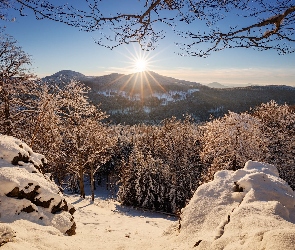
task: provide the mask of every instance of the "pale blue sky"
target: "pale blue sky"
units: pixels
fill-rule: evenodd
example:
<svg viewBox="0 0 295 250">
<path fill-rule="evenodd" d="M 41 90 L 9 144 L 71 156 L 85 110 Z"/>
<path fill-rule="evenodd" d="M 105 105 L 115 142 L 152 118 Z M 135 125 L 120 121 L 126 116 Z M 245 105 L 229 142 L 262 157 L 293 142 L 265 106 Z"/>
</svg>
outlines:
<svg viewBox="0 0 295 250">
<path fill-rule="evenodd" d="M 33 15 L 22 17 L 12 11 L 10 15 L 16 17 L 16 22 L 6 23 L 6 32 L 15 37 L 26 52 L 32 56 L 34 72 L 41 77 L 50 75 L 60 70 L 68 69 L 80 72 L 86 75 L 103 75 L 116 72 L 128 74 L 134 72 L 134 59 L 140 53 L 144 53 L 144 56 L 149 59 L 148 69 L 167 76 L 203 83 L 208 83 L 216 81 L 225 84 L 245 84 L 249 83 L 256 84 L 278 84 L 295 85 L 295 54 L 280 56 L 274 51 L 255 51 L 251 49 L 236 49 L 226 50 L 212 54 L 209 58 L 185 57 L 177 56 L 178 48 L 174 45 L 175 37 L 167 27 L 167 37 L 159 43 L 159 45 L 155 51 L 145 53 L 140 51 L 139 46 L 132 44 L 119 47 L 113 50 L 98 46 L 94 41 L 97 36 L 96 32 L 90 33 L 82 32 L 75 28 L 59 23 L 47 20 L 36 20 Z"/>
</svg>

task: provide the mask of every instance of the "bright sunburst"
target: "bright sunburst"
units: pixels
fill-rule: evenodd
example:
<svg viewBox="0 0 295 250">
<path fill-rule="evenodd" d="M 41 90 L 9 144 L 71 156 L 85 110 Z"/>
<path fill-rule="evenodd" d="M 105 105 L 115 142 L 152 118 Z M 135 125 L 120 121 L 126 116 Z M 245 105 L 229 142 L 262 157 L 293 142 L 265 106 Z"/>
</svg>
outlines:
<svg viewBox="0 0 295 250">
<path fill-rule="evenodd" d="M 137 59 L 136 59 L 134 63 L 135 63 L 135 71 L 138 72 L 146 71 L 147 69 L 147 61 L 144 59 L 139 59 L 141 58 Z"/>
<path fill-rule="evenodd" d="M 155 64 L 158 61 L 153 60 L 159 53 L 155 54 L 150 52 L 141 50 L 139 47 L 135 48 L 133 45 L 133 50 L 129 50 L 126 46 L 127 53 L 122 54 L 129 60 L 125 63 L 129 65 L 126 69 L 128 75 L 120 76 L 123 78 L 127 77 L 120 89 L 120 91 L 123 91 L 129 94 L 129 96 L 135 99 L 139 97 L 142 101 L 146 98 L 151 96 L 154 92 L 160 89 L 164 92 L 166 92 L 165 88 L 157 80 L 154 76 L 154 72 Z"/>
<path fill-rule="evenodd" d="M 154 57 L 158 55 L 158 52 L 157 54 L 153 53 L 152 55 L 151 51 L 145 51 L 140 48 L 137 46 L 133 45 L 133 49 L 129 50 L 129 48 L 125 47 L 127 52 L 128 53 L 124 53 L 124 56 L 130 61 L 126 63 L 128 64 L 128 66 L 127 70 L 131 73 L 135 73 L 139 72 L 150 71 L 155 67 L 154 62 L 155 64 Z"/>
</svg>

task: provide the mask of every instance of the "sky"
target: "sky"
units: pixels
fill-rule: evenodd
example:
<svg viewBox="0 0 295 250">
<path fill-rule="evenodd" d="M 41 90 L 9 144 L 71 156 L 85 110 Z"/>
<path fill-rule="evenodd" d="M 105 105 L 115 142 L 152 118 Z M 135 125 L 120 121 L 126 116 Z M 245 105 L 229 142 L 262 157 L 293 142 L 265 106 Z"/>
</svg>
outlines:
<svg viewBox="0 0 295 250">
<path fill-rule="evenodd" d="M 180 51 L 175 43 L 177 38 L 170 29 L 166 27 L 166 38 L 160 41 L 155 51 L 143 52 L 138 44 L 122 45 L 112 50 L 100 46 L 95 43 L 99 36 L 98 32 L 87 33 L 61 23 L 48 20 L 37 20 L 29 10 L 26 17 L 20 16 L 17 12 L 10 10 L 9 16 L 15 18 L 15 22 L 8 22 L 0 21 L 2 25 L 6 25 L 6 32 L 14 37 L 19 43 L 23 50 L 32 56 L 33 66 L 33 71 L 40 77 L 51 75 L 61 70 L 73 70 L 89 76 L 99 76 L 114 73 L 130 74 L 136 71 L 135 61 L 142 56 L 147 62 L 147 69 L 163 75 L 185 80 L 203 83 L 218 82 L 226 85 L 235 84 L 274 84 L 295 85 L 295 54 L 278 55 L 276 51 L 257 51 L 250 49 L 229 49 L 213 53 L 207 58 L 202 58 L 177 55 Z M 115 0 L 111 0 L 103 7 L 109 9 L 113 8 Z M 127 0 L 125 8 L 132 8 L 132 0 Z M 70 3 L 83 3 L 75 0 Z M 52 0 L 53 3 L 60 3 L 56 0 Z M 185 28 L 180 25 L 179 29 Z"/>
</svg>

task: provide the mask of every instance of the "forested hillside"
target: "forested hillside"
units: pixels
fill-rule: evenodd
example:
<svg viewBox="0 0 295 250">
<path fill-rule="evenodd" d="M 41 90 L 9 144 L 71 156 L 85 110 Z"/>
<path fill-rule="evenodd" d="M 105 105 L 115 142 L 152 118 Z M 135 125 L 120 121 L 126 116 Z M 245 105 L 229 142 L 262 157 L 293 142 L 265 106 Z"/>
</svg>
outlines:
<svg viewBox="0 0 295 250">
<path fill-rule="evenodd" d="M 179 119 L 183 119 L 183 114 L 189 115 L 196 121 L 201 122 L 208 121 L 211 116 L 216 118 L 225 115 L 229 110 L 235 112 L 244 112 L 269 101 L 274 100 L 279 104 L 295 105 L 295 87 L 277 85 L 265 86 L 252 86 L 236 88 L 211 88 L 197 83 L 185 81 L 163 76 L 153 72 L 144 72 L 128 75 L 118 74 L 114 74 L 98 77 L 87 77 L 77 72 L 69 71 L 61 71 L 51 76 L 43 79 L 48 82 L 66 82 L 74 78 L 81 81 L 91 89 L 88 94 L 92 103 L 97 105 L 109 115 L 107 120 L 114 124 L 128 124 L 130 125 L 142 123 L 151 124 L 158 124 L 164 119 L 174 116 Z"/>
</svg>

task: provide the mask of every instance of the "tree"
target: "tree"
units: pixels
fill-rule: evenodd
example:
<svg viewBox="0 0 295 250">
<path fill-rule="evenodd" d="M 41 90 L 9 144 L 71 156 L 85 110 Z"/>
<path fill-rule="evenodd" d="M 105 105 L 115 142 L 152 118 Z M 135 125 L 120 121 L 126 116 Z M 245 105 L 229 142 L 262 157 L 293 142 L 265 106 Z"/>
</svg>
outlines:
<svg viewBox="0 0 295 250">
<path fill-rule="evenodd" d="M 94 177 L 95 173 L 99 170 L 101 166 L 107 162 L 113 155 L 113 149 L 115 146 L 117 139 L 117 137 L 113 130 L 108 126 L 99 121 L 103 118 L 96 115 L 92 117 L 85 120 L 85 124 L 84 128 L 87 134 L 88 144 L 86 149 L 87 159 L 87 163 L 85 163 L 91 167 L 89 167 L 91 188 L 92 201 L 94 201 Z"/>
<path fill-rule="evenodd" d="M 0 3 L 0 19 L 5 20 L 7 20 L 8 15 L 7 14 L 7 9 L 11 8 L 10 0 L 1 0 Z"/>
<path fill-rule="evenodd" d="M 142 207 L 155 210 L 173 213 L 177 213 L 186 205 L 186 201 L 190 199 L 200 182 L 203 168 L 199 155 L 200 147 L 199 143 L 200 135 L 197 126 L 191 121 L 190 117 L 186 117 L 183 122 L 174 118 L 164 120 L 160 126 L 155 126 L 141 125 L 135 126 L 136 130 L 133 139 L 133 144 L 132 151 L 127 159 L 124 159 L 120 170 L 120 186 L 118 196 L 122 204 Z"/>
<path fill-rule="evenodd" d="M 203 129 L 201 159 L 209 165 L 209 169 L 206 178 L 211 179 L 216 171 L 225 169 L 232 170 L 241 169 L 248 160 L 260 161 L 265 159 L 268 152 L 267 147 L 267 142 L 262 131 L 262 127 L 263 125 L 260 120 L 246 113 L 239 114 L 231 112 L 223 117 L 213 120 L 203 125 L 202 130 Z"/>
<path fill-rule="evenodd" d="M 16 0 L 16 7 L 22 15 L 26 15 L 26 9 L 32 9 L 37 19 L 48 19 L 67 24 L 88 32 L 99 31 L 98 44 L 112 49 L 117 46 L 137 41 L 145 49 L 154 49 L 160 39 L 164 38 L 167 27 L 175 32 L 184 42 L 177 42 L 186 54 L 203 57 L 208 55 L 212 52 L 228 48 L 254 48 L 260 50 L 275 49 L 281 54 L 291 53 L 295 51 L 291 44 L 295 42 L 294 32 L 295 28 L 295 6 L 293 1 L 283 0 L 272 1 L 266 0 L 258 0 L 254 1 L 246 0 L 239 1 L 233 0 L 222 1 L 218 0 L 208 0 L 204 1 L 194 0 L 131 0 L 132 8 L 114 4 L 111 9 L 106 5 L 109 0 L 85 0 L 77 6 L 66 4 L 55 5 L 49 1 L 35 0 Z"/>
<path fill-rule="evenodd" d="M 295 114 L 293 110 L 287 105 L 280 105 L 275 102 L 276 101 L 272 101 L 261 105 L 254 110 L 253 115 L 261 120 L 262 124 L 263 124 L 262 131 L 264 135 L 268 140 L 267 144 L 269 151 L 269 156 L 265 160 L 269 163 L 273 164 L 278 168 L 280 175 L 282 179 L 286 180 L 293 190 L 295 189 L 295 169 L 294 165 L 295 145 L 294 143 L 295 139 Z"/>
<path fill-rule="evenodd" d="M 22 126 L 26 126 L 26 121 L 28 121 L 28 117 L 33 113 L 36 106 L 37 86 L 34 80 L 34 75 L 30 73 L 28 67 L 31 63 L 30 57 L 17 45 L 17 41 L 12 37 L 6 34 L 0 33 L 0 118 L 0 133 L 11 135 L 18 135 L 19 133 L 23 133 L 24 130 L 19 128 Z"/>
<path fill-rule="evenodd" d="M 87 168 L 90 168 L 90 172 L 92 189 L 92 199 L 94 199 L 93 176 L 98 168 L 111 157 L 111 149 L 116 141 L 109 128 L 101 122 L 102 120 L 107 117 L 105 113 L 97 109 L 97 107 L 89 103 L 87 95 L 88 91 L 84 85 L 73 80 L 69 84 L 64 86 L 59 93 L 60 107 L 60 112 L 62 131 L 62 135 L 63 141 L 61 150 L 64 152 L 64 165 L 72 176 L 74 182 L 78 181 L 80 193 L 81 197 L 85 198 L 84 177 Z"/>
<path fill-rule="evenodd" d="M 27 130 L 27 143 L 34 151 L 42 154 L 46 156 L 47 162 L 41 170 L 41 172 L 46 173 L 50 173 L 60 186 L 61 184 L 66 172 L 61 161 L 63 153 L 61 149 L 63 141 L 63 136 L 62 138 L 63 131 L 61 111 L 60 91 L 61 91 L 58 87 L 53 85 L 49 86 L 45 83 L 40 86 L 41 95 L 38 99 L 38 106 L 36 109 L 36 115 L 32 118 L 31 125 Z"/>
</svg>

